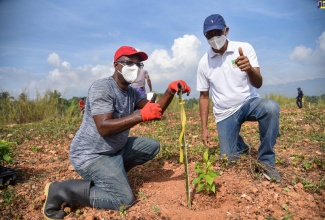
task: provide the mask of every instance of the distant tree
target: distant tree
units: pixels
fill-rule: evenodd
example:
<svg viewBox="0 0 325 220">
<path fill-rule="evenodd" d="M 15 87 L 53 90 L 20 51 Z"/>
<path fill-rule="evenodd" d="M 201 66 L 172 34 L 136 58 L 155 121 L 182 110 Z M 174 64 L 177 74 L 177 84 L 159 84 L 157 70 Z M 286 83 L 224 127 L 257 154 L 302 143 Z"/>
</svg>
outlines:
<svg viewBox="0 0 325 220">
<path fill-rule="evenodd" d="M 199 102 L 198 99 L 192 98 L 188 100 L 187 99 L 185 106 L 185 108 L 189 109 L 193 109 L 194 106 L 198 105 Z"/>
<path fill-rule="evenodd" d="M 5 92 L 7 91 L 3 92 L 0 92 L 0 100 L 8 100 L 12 99 L 13 101 L 14 97 L 10 96 L 9 92 Z"/>
<path fill-rule="evenodd" d="M 306 101 L 312 103 L 316 104 L 316 102 L 317 104 L 319 100 L 319 96 L 306 96 Z"/>
<path fill-rule="evenodd" d="M 24 91 L 19 95 L 18 100 L 24 102 L 28 101 L 28 96 L 26 92 L 27 91 Z"/>
</svg>

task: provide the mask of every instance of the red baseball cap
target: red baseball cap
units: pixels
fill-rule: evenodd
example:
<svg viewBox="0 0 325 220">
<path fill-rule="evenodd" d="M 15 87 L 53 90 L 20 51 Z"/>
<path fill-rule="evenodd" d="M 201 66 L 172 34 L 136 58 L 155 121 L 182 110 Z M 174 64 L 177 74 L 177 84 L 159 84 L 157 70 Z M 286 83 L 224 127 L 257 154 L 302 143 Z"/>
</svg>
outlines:
<svg viewBox="0 0 325 220">
<path fill-rule="evenodd" d="M 115 61 L 122 56 L 132 55 L 136 54 L 139 55 L 141 61 L 144 61 L 148 59 L 148 55 L 146 53 L 136 49 L 134 47 L 128 46 L 121 46 L 115 53 L 114 57 L 114 61 Z"/>
</svg>

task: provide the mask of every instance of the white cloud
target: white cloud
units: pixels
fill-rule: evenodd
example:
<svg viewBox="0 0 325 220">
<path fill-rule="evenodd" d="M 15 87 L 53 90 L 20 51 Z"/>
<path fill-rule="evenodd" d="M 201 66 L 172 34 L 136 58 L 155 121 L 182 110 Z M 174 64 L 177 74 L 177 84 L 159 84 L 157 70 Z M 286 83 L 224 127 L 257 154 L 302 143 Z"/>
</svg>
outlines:
<svg viewBox="0 0 325 220">
<path fill-rule="evenodd" d="M 294 50 L 290 55 L 290 60 L 294 61 L 303 62 L 307 61 L 310 57 L 312 53 L 313 52 L 311 48 L 308 48 L 302 45 L 301 46 L 297 46 Z"/>
<path fill-rule="evenodd" d="M 182 79 L 186 81 L 191 87 L 193 92 L 195 91 L 196 81 L 196 76 L 197 66 L 200 58 L 199 48 L 200 50 L 201 43 L 197 37 L 193 35 L 185 35 L 181 37 L 174 40 L 174 43 L 171 48 L 172 53 L 171 56 L 167 50 L 159 49 L 154 50 L 145 64 L 145 68 L 148 70 L 152 83 L 154 91 L 160 92 L 164 92 L 167 88 L 168 84 L 174 80 Z"/>
<path fill-rule="evenodd" d="M 149 59 L 145 63 L 145 67 L 148 71 L 152 82 L 154 91 L 161 93 L 165 91 L 169 83 L 175 80 L 182 79 L 186 81 L 192 88 L 192 94 L 195 93 L 197 65 L 201 56 L 199 52 L 201 43 L 198 38 L 193 35 L 185 35 L 174 40 L 170 50 L 158 49 L 154 50 L 149 56 Z M 96 65 L 86 64 L 75 67 L 68 61 L 61 61 L 60 55 L 54 52 L 49 54 L 47 59 L 48 63 L 54 67 L 46 76 L 41 79 L 36 78 L 30 79 L 26 86 L 27 90 L 32 91 L 38 91 L 41 95 L 47 90 L 56 90 L 60 92 L 63 97 L 69 98 L 75 96 L 86 96 L 89 88 L 93 82 L 98 79 L 110 76 L 114 73 L 113 65 L 110 63 L 106 65 Z"/>
<path fill-rule="evenodd" d="M 49 55 L 47 59 L 48 63 L 54 66 L 60 66 L 60 62 L 61 62 L 59 55 L 56 53 L 54 52 L 50 54 Z"/>
<path fill-rule="evenodd" d="M 192 91 L 195 91 L 197 65 L 200 59 L 199 50 L 201 43 L 198 38 L 193 35 L 185 35 L 174 40 L 174 43 L 171 48 L 171 56 L 167 50 L 160 49 L 154 50 L 145 63 L 145 67 L 148 71 L 155 91 L 161 93 L 165 91 L 169 83 L 174 80 L 183 79 L 192 87 Z M 52 91 L 55 89 L 61 93 L 64 97 L 81 96 L 87 95 L 87 92 L 90 86 L 95 80 L 113 75 L 114 69 L 112 65 L 97 65 L 95 66 L 88 64 L 82 66 L 74 67 L 67 61 L 61 62 L 60 56 L 56 53 L 51 53 L 48 57 L 48 63 L 54 66 L 55 68 L 49 72 L 47 76 L 41 80 L 32 82 L 29 84 L 29 88 L 35 87 L 39 91 L 44 91 L 48 89 Z"/>
<path fill-rule="evenodd" d="M 98 65 L 94 66 L 89 64 L 86 64 L 82 66 L 73 67 L 68 61 L 61 62 L 58 53 L 51 53 L 48 57 L 48 63 L 56 67 L 53 70 L 49 71 L 45 77 L 41 79 L 34 79 L 30 81 L 26 86 L 27 90 L 32 91 L 37 91 L 42 94 L 47 90 L 51 91 L 56 90 L 60 92 L 63 97 L 69 98 L 75 96 L 87 96 L 88 89 L 92 83 L 98 79 L 106 77 L 111 75 L 114 70 L 112 65 L 107 66 L 103 65 Z M 31 97 L 32 97 L 36 94 L 32 94 Z"/>
<path fill-rule="evenodd" d="M 71 68 L 71 64 L 69 62 L 65 61 L 63 61 L 61 65 L 63 65 L 61 66 L 67 69 L 70 69 Z"/>
<path fill-rule="evenodd" d="M 65 92 L 65 96 L 69 97 L 74 96 L 86 96 L 89 88 L 92 83 L 98 79 L 102 78 L 107 77 L 113 73 L 113 67 L 111 66 L 95 65 L 97 66 L 88 65 L 80 66 L 75 68 L 71 66 L 68 62 L 63 62 L 61 67 L 55 69 L 49 72 L 46 78 L 38 82 L 33 83 L 30 85 L 37 85 L 40 90 L 43 91 L 47 89 L 53 90 L 55 89 L 61 92 Z"/>
<path fill-rule="evenodd" d="M 319 40 L 319 45 L 322 50 L 325 51 L 325 31 L 324 31 L 321 36 L 320 36 L 318 40 Z"/>
</svg>

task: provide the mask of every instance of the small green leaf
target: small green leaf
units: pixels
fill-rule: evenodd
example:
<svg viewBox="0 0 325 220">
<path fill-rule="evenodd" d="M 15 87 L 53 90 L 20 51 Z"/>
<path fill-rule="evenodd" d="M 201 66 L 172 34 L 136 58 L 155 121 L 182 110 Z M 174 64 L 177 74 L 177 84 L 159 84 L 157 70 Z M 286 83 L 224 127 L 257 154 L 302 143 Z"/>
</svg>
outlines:
<svg viewBox="0 0 325 220">
<path fill-rule="evenodd" d="M 209 175 L 213 178 L 219 176 L 219 173 L 217 172 L 210 172 Z"/>
<path fill-rule="evenodd" d="M 285 187 L 287 188 L 283 188 L 284 191 L 289 192 L 290 191 L 289 188 Z"/>
<path fill-rule="evenodd" d="M 6 154 L 6 155 L 3 156 L 3 159 L 8 163 L 12 163 L 13 162 L 10 156 Z"/>
<path fill-rule="evenodd" d="M 192 184 L 198 184 L 201 180 L 202 179 L 198 177 L 196 178 L 192 181 Z"/>
<path fill-rule="evenodd" d="M 213 182 L 214 178 L 209 175 L 205 175 L 205 178 L 209 185 L 210 183 L 210 186 Z"/>
<path fill-rule="evenodd" d="M 198 187 L 198 192 L 199 192 L 204 188 L 204 184 L 199 184 Z"/>
<path fill-rule="evenodd" d="M 214 194 L 216 190 L 215 185 L 212 185 L 211 190 Z"/>
<path fill-rule="evenodd" d="M 287 204 L 282 204 L 281 207 L 285 210 L 287 211 L 289 208 Z"/>
<path fill-rule="evenodd" d="M 208 151 L 205 151 L 204 154 L 203 159 L 204 157 L 204 161 L 208 161 Z"/>
<path fill-rule="evenodd" d="M 194 172 L 199 173 L 204 173 L 202 169 L 198 168 L 194 170 Z"/>
</svg>

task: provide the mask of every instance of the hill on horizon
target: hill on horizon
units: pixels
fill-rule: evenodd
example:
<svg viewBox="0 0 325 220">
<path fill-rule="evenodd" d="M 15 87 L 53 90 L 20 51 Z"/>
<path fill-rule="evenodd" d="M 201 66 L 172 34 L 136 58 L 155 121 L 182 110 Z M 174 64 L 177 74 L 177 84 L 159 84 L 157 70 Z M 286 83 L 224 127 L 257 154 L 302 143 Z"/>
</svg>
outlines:
<svg viewBox="0 0 325 220">
<path fill-rule="evenodd" d="M 314 78 L 316 79 L 311 79 L 293 82 L 280 84 L 272 85 L 263 85 L 258 91 L 261 97 L 265 97 L 266 95 L 275 94 L 284 95 L 288 97 L 296 97 L 297 95 L 297 89 L 299 86 L 302 90 L 305 96 L 319 96 L 323 94 L 325 94 L 325 78 Z"/>
</svg>

